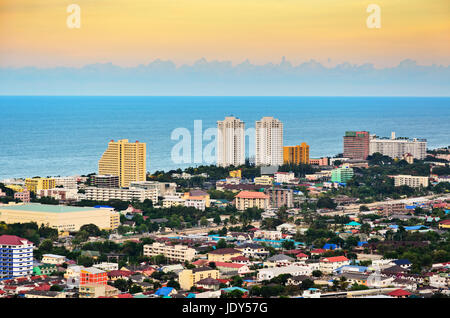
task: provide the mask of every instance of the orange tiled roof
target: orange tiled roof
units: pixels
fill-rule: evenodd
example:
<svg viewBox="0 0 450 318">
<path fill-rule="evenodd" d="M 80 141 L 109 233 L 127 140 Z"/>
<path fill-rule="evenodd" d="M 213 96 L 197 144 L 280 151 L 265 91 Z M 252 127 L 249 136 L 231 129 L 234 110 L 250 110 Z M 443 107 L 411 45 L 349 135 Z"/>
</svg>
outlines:
<svg viewBox="0 0 450 318">
<path fill-rule="evenodd" d="M 239 198 L 250 199 L 269 199 L 269 196 L 262 192 L 246 191 L 242 191 L 235 197 Z"/>
</svg>

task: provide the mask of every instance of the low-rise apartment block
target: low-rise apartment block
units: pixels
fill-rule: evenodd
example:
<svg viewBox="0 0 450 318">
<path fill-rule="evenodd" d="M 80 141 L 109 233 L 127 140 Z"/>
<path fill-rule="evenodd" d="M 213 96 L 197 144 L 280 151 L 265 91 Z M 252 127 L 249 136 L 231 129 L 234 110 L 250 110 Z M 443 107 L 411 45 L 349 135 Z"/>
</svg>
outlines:
<svg viewBox="0 0 450 318">
<path fill-rule="evenodd" d="M 164 255 L 168 260 L 181 262 L 191 261 L 195 258 L 196 254 L 196 250 L 188 247 L 184 245 L 168 245 L 156 242 L 152 244 L 148 244 L 144 245 L 144 256 L 150 257 L 158 255 Z"/>
</svg>

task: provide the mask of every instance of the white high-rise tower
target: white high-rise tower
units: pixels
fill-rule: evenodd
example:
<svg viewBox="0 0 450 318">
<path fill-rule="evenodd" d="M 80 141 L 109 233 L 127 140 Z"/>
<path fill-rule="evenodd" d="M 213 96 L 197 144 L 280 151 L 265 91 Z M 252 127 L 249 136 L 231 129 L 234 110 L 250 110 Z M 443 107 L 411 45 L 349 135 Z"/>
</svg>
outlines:
<svg viewBox="0 0 450 318">
<path fill-rule="evenodd" d="M 244 129 L 245 125 L 244 122 L 237 118 L 233 117 L 225 117 L 225 120 L 217 122 L 218 133 L 217 138 L 217 165 L 224 167 L 232 165 L 237 166 L 245 164 L 245 138 Z"/>
<path fill-rule="evenodd" d="M 263 117 L 260 121 L 256 121 L 255 129 L 256 139 L 256 154 L 255 163 L 257 166 L 264 165 L 283 165 L 283 125 L 281 121 L 272 117 Z"/>
</svg>

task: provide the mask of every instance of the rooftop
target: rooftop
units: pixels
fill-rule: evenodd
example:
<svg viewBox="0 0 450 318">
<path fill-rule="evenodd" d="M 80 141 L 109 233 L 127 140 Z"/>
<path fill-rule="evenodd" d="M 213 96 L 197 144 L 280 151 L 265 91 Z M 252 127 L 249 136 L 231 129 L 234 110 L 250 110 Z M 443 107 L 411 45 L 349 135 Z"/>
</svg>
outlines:
<svg viewBox="0 0 450 318">
<path fill-rule="evenodd" d="M 35 203 L 30 203 L 28 204 L 20 204 L 9 206 L 4 206 L 0 207 L 0 210 L 20 211 L 35 212 L 61 213 L 80 212 L 91 211 L 95 209 L 91 207 L 79 207 L 59 205 L 50 205 Z"/>
</svg>

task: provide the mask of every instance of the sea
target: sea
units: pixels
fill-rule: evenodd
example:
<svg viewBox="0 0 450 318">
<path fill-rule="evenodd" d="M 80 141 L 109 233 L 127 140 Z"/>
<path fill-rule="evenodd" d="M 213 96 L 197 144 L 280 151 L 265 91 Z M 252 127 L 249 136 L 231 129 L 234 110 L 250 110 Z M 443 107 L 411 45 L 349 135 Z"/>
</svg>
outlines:
<svg viewBox="0 0 450 318">
<path fill-rule="evenodd" d="M 0 96 L 0 179 L 32 177 L 81 175 L 96 172 L 98 161 L 105 150 L 110 140 L 127 139 L 131 142 L 138 141 L 147 143 L 147 170 L 151 172 L 210 164 L 194 156 L 194 140 L 201 140 L 196 149 L 203 149 L 211 140 L 203 140 L 202 135 L 210 128 L 215 128 L 218 120 L 222 120 L 227 116 L 234 116 L 244 121 L 247 128 L 255 128 L 255 121 L 265 116 L 273 116 L 284 123 L 284 145 L 295 145 L 305 142 L 310 145 L 310 157 L 315 158 L 323 156 L 333 156 L 343 151 L 343 136 L 347 130 L 365 130 L 382 137 L 390 137 L 393 130 L 397 137 L 425 138 L 428 142 L 428 149 L 450 145 L 450 98 L 386 97 L 118 97 L 98 96 L 94 97 L 68 96 Z M 183 143 L 191 142 L 191 156 L 183 162 L 173 159 L 174 147 L 182 141 L 176 138 L 178 132 L 184 132 Z M 250 158 L 252 151 L 246 149 Z M 190 148 L 183 148 L 187 153 Z"/>
</svg>

